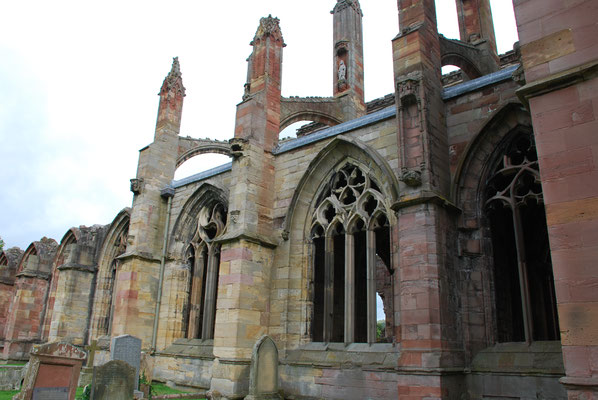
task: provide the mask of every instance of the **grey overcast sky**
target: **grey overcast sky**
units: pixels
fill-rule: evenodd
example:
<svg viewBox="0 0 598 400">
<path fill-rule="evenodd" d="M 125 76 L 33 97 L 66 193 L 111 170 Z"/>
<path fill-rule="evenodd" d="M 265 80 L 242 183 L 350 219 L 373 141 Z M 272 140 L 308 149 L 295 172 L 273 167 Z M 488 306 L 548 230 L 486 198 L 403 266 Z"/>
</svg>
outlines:
<svg viewBox="0 0 598 400">
<path fill-rule="evenodd" d="M 305 0 L 202 1 L 106 0 L 101 2 L 81 0 L 0 1 L 3 17 L 0 27 L 0 207 L 0 235 L 9 247 L 18 246 L 24 249 L 32 242 L 46 235 L 59 241 L 71 226 L 109 224 L 119 210 L 132 204 L 129 179 L 135 177 L 139 149 L 152 142 L 158 104 L 157 94 L 174 56 L 179 56 L 187 96 L 185 100 L 181 135 L 225 140 L 233 136 L 235 108 L 242 96 L 251 41 L 261 17 L 271 14 L 279 18 L 286 44 L 283 67 L 283 96 L 329 96 L 332 91 L 332 9 L 336 0 Z M 361 0 L 363 13 L 366 101 L 382 96 L 393 91 L 391 40 L 399 31 L 396 0 Z M 511 0 L 491 0 L 500 52 L 510 50 L 517 39 Z M 453 0 L 436 0 L 440 32 L 451 38 L 458 36 L 455 4 Z M 203 156 L 182 166 L 176 177 L 220 164 L 221 160 Z"/>
</svg>

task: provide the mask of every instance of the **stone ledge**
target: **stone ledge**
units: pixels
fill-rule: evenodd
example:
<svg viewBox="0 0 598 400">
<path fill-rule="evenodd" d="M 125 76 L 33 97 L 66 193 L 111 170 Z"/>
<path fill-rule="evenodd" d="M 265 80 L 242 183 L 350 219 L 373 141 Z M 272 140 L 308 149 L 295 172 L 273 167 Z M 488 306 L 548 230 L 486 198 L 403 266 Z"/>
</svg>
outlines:
<svg viewBox="0 0 598 400">
<path fill-rule="evenodd" d="M 284 365 L 309 366 L 320 368 L 341 368 L 359 367 L 365 370 L 394 370 L 398 364 L 400 353 L 396 346 L 392 344 L 383 343 L 370 345 L 363 343 L 357 343 L 346 345 L 342 343 L 309 343 L 294 350 L 289 350 L 285 359 L 280 362 Z"/>
<path fill-rule="evenodd" d="M 551 75 L 534 82 L 529 83 L 517 90 L 516 93 L 522 103 L 529 109 L 529 99 L 533 97 L 540 96 L 547 93 L 562 89 L 575 84 L 595 78 L 598 74 L 598 61 L 594 61 L 589 63 L 560 72 Z"/>
<path fill-rule="evenodd" d="M 561 345 L 559 341 L 543 341 L 539 342 L 534 342 L 530 345 L 523 342 L 519 343 L 500 343 L 481 351 L 474 357 L 471 367 L 471 373 L 492 373 L 504 375 L 512 374 L 517 375 L 552 376 L 561 376 L 565 374 L 562 356 Z"/>
</svg>

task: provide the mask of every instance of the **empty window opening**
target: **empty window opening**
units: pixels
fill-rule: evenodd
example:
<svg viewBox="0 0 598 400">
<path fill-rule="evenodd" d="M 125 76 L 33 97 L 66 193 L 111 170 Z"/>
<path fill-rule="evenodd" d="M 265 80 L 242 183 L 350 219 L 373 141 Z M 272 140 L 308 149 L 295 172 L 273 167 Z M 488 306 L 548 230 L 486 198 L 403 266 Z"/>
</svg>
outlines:
<svg viewBox="0 0 598 400">
<path fill-rule="evenodd" d="M 370 343 L 392 340 L 392 300 L 390 238 L 388 211 L 378 185 L 358 167 L 348 164 L 333 175 L 322 191 L 317 203 L 311 232 L 313 270 L 311 336 L 313 341 Z M 384 316 L 384 334 L 377 334 L 377 322 L 380 311 Z M 384 306 L 377 307 L 377 296 L 382 299 Z"/>
<path fill-rule="evenodd" d="M 187 287 L 187 299 L 183 314 L 183 331 L 187 338 L 198 339 L 213 339 L 215 322 L 217 292 L 220 258 L 220 244 L 213 242 L 223 233 L 227 220 L 227 210 L 220 202 L 200 209 L 194 236 L 187 248 L 186 258 L 189 271 L 189 277 Z"/>
<path fill-rule="evenodd" d="M 491 231 L 494 259 L 494 276 L 497 338 L 497 342 L 507 342 L 549 340 L 559 340 L 560 337 L 547 227 L 535 145 L 532 133 L 520 133 L 507 144 L 506 151 L 487 184 L 486 195 L 486 210 Z"/>
</svg>

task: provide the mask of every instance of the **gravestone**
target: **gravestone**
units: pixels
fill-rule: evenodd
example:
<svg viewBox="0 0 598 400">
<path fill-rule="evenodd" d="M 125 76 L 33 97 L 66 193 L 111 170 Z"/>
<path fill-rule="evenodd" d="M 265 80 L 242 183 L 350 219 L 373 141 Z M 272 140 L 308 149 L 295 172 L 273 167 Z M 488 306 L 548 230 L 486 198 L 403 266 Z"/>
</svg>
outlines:
<svg viewBox="0 0 598 400">
<path fill-rule="evenodd" d="M 36 346 L 31 350 L 29 365 L 23 384 L 21 392 L 12 398 L 16 400 L 74 400 L 80 371 L 87 354 L 76 347 L 66 343 L 51 343 L 46 345 Z"/>
<path fill-rule="evenodd" d="M 126 362 L 135 369 L 135 380 L 134 385 L 135 391 L 139 386 L 139 374 L 141 355 L 141 339 L 135 337 L 130 335 L 122 335 L 113 338 L 111 342 L 110 351 L 110 356 L 111 360 L 120 360 Z"/>
<path fill-rule="evenodd" d="M 101 366 L 94 368 L 92 382 L 91 399 L 96 400 L 131 400 L 133 396 L 136 379 L 136 372 L 135 368 L 124 361 L 120 360 L 113 360 Z"/>
<path fill-rule="evenodd" d="M 254 344 L 250 370 L 250 378 L 249 395 L 244 399 L 249 400 L 274 399 L 281 399 L 278 390 L 278 350 L 273 340 L 268 336 L 264 336 Z"/>
</svg>

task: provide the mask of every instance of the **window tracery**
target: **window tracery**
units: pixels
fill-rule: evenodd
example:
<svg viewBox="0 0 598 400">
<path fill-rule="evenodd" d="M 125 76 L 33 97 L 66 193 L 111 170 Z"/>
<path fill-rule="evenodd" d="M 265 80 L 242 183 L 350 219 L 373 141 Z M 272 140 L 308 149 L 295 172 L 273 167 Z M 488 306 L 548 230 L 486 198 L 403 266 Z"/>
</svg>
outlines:
<svg viewBox="0 0 598 400">
<path fill-rule="evenodd" d="M 216 203 L 200 209 L 194 235 L 186 250 L 185 259 L 190 270 L 190 278 L 188 284 L 188 298 L 184 328 L 187 338 L 213 339 L 216 307 L 216 303 L 220 257 L 220 244 L 215 241 L 224 233 L 227 220 L 227 211 L 223 203 Z"/>
<path fill-rule="evenodd" d="M 558 340 L 560 336 L 559 332 L 554 285 L 542 189 L 535 145 L 532 133 L 523 132 L 516 135 L 508 144 L 502 158 L 494 170 L 486 185 L 485 206 L 491 229 L 494 258 L 497 326 L 498 342 L 512 341 Z"/>
<path fill-rule="evenodd" d="M 311 230 L 310 240 L 312 244 L 313 266 L 313 311 L 311 325 L 312 341 L 337 342 L 376 342 L 376 272 L 377 266 L 381 263 L 392 273 L 390 262 L 390 237 L 389 208 L 376 182 L 355 165 L 348 164 L 335 173 L 325 187 L 316 203 Z"/>
</svg>

